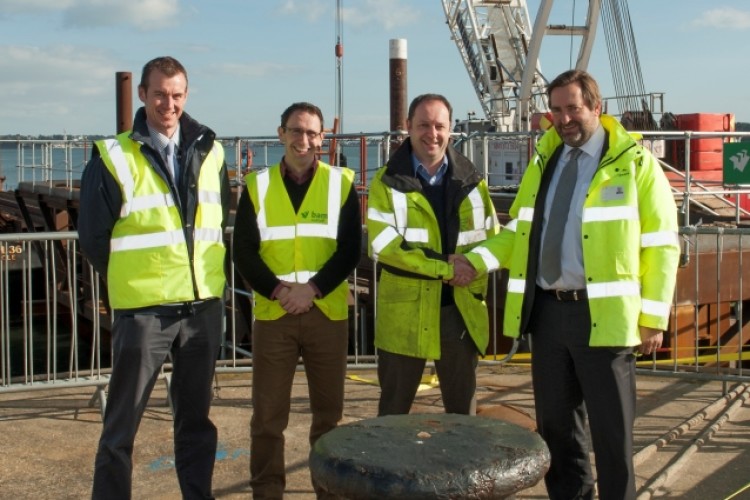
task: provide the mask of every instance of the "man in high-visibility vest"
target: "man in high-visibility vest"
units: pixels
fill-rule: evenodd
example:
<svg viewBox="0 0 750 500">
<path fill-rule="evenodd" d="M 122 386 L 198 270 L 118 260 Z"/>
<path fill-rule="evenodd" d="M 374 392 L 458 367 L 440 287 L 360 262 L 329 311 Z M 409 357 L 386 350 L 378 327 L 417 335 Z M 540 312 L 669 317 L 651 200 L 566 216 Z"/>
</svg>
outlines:
<svg viewBox="0 0 750 500">
<path fill-rule="evenodd" d="M 132 129 L 111 139 L 98 141 L 82 176 L 78 228 L 82 251 L 94 268 L 105 278 L 114 319 L 112 327 L 113 362 L 102 432 L 96 457 L 92 497 L 96 499 L 129 499 L 131 495 L 133 443 L 147 402 L 165 360 L 171 355 L 172 368 L 170 394 L 173 405 L 175 466 L 183 499 L 212 498 L 212 477 L 217 445 L 217 430 L 209 417 L 213 378 L 223 325 L 223 295 L 225 287 L 225 248 L 223 233 L 228 214 L 230 191 L 223 150 L 212 131 L 183 112 L 188 95 L 187 73 L 181 63 L 172 57 L 159 57 L 145 64 L 137 93 L 144 105 L 136 114 Z"/>
<path fill-rule="evenodd" d="M 254 498 L 282 498 L 285 490 L 284 431 L 288 422 L 292 386 L 299 357 L 303 360 L 307 377 L 312 418 L 309 439 L 311 446 L 322 435 L 336 426 L 343 413 L 344 383 L 347 360 L 349 276 L 359 262 L 361 251 L 361 222 L 358 196 L 353 184 L 354 172 L 346 168 L 333 167 L 319 160 L 318 155 L 324 137 L 322 111 L 311 103 L 299 102 L 291 105 L 282 114 L 278 134 L 285 151 L 281 163 L 249 173 L 237 209 L 234 232 L 233 254 L 237 269 L 254 290 L 254 321 L 252 328 L 253 379 L 252 386 L 251 453 L 250 457 L 251 483 Z M 325 491 L 313 484 L 318 497 L 325 497 Z"/>
<path fill-rule="evenodd" d="M 547 86 L 553 126 L 540 138 L 509 212 L 512 220 L 498 235 L 466 254 L 478 272 L 508 267 L 509 277 L 504 316 L 504 334 L 513 337 L 530 333 L 537 429 L 550 448 L 551 464 L 545 480 L 550 499 L 593 499 L 596 491 L 602 500 L 636 498 L 633 459 L 633 428 L 635 416 L 635 352 L 650 356 L 660 345 L 669 319 L 679 256 L 677 213 L 669 183 L 657 160 L 614 118 L 602 113 L 602 99 L 597 82 L 586 72 L 574 70 L 563 73 Z M 597 473 L 596 488 L 590 464 L 585 427 L 589 419 Z"/>
<path fill-rule="evenodd" d="M 489 342 L 489 323 L 486 302 L 487 274 L 477 275 L 469 264 L 455 257 L 497 233 L 499 226 L 486 182 L 468 159 L 450 145 L 452 109 L 448 100 L 440 94 L 424 94 L 415 98 L 409 106 L 407 125 L 409 136 L 385 165 L 375 174 L 369 194 L 367 220 L 369 251 L 381 271 L 378 283 L 375 344 L 378 349 L 378 374 L 381 390 L 378 415 L 409 414 L 428 359 L 435 361 L 444 408 L 447 413 L 470 414 L 475 411 L 476 368 L 479 354 L 484 354 Z"/>
</svg>

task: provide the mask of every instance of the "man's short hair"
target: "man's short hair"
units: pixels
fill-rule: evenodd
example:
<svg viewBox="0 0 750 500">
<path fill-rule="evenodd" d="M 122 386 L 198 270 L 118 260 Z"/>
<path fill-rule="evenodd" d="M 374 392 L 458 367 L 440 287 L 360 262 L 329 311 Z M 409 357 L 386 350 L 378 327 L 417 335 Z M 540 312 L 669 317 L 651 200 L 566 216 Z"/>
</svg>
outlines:
<svg viewBox="0 0 750 500">
<path fill-rule="evenodd" d="M 142 72 L 141 80 L 139 86 L 145 90 L 148 89 L 149 78 L 151 73 L 156 69 L 168 77 L 172 77 L 180 73 L 184 75 L 186 82 L 186 89 L 188 79 L 186 70 L 180 62 L 174 58 L 169 56 L 163 56 L 152 59 L 144 65 Z"/>
<path fill-rule="evenodd" d="M 285 127 L 292 114 L 299 111 L 305 112 L 316 115 L 319 119 L 321 124 L 321 130 L 323 127 L 324 121 L 321 109 L 317 106 L 308 102 L 295 102 L 284 111 L 281 116 L 281 127 Z"/>
<path fill-rule="evenodd" d="M 547 97 L 551 98 L 552 91 L 557 88 L 563 87 L 576 82 L 581 87 L 583 100 L 589 109 L 593 109 L 602 102 L 602 96 L 598 85 L 595 79 L 588 73 L 583 70 L 569 70 L 557 76 L 547 87 Z"/>
<path fill-rule="evenodd" d="M 420 104 L 424 102 L 436 100 L 442 102 L 446 107 L 449 112 L 449 122 L 452 122 L 452 114 L 453 110 L 451 105 L 447 98 L 442 95 L 433 93 L 429 93 L 420 95 L 413 99 L 409 107 L 408 112 L 407 120 L 411 121 L 415 113 L 416 109 Z"/>
</svg>

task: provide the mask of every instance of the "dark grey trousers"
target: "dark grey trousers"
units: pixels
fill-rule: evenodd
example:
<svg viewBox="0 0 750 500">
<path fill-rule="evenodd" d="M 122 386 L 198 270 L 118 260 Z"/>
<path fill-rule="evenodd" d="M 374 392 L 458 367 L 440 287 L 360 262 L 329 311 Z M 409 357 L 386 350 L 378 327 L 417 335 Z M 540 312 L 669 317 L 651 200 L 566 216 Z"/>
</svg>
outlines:
<svg viewBox="0 0 750 500">
<path fill-rule="evenodd" d="M 548 445 L 551 455 L 551 466 L 544 479 L 551 500 L 594 499 L 594 482 L 589 458 L 586 426 L 588 417 L 596 463 L 598 494 L 602 500 L 635 499 L 635 479 L 633 461 L 633 428 L 635 416 L 635 365 L 631 347 L 589 347 L 589 340 L 592 328 L 588 301 L 562 302 L 548 294 L 537 293 L 529 327 L 532 343 L 532 374 L 538 431 Z"/>
<path fill-rule="evenodd" d="M 102 432 L 96 457 L 92 499 L 129 499 L 131 495 L 133 445 L 139 425 L 162 365 L 170 352 L 173 365 L 170 390 L 174 413 L 174 443 L 175 465 L 183 499 L 201 499 L 212 498 L 212 477 L 217 444 L 217 430 L 209 418 L 213 379 L 223 325 L 223 303 L 215 298 L 192 307 L 161 306 L 137 311 L 116 311 L 113 327 L 113 366 Z"/>
<path fill-rule="evenodd" d="M 478 361 L 478 351 L 456 306 L 452 305 L 441 308 L 440 315 L 441 359 L 434 362 L 440 383 L 441 394 L 446 413 L 465 414 L 475 414 L 476 369 Z M 420 384 L 426 363 L 424 359 L 378 350 L 378 377 L 381 389 L 378 415 L 408 414 L 410 410 Z M 381 311 L 380 314 L 387 314 L 387 311 Z"/>
</svg>

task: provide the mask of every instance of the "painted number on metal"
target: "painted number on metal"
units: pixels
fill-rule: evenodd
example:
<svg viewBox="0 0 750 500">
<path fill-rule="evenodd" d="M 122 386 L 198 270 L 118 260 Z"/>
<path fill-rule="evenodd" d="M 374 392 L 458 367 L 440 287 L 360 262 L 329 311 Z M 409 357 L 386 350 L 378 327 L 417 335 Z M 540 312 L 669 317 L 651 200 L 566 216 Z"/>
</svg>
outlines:
<svg viewBox="0 0 750 500">
<path fill-rule="evenodd" d="M 0 260 L 7 261 L 16 261 L 23 253 L 23 249 L 22 245 L 0 245 Z"/>
</svg>

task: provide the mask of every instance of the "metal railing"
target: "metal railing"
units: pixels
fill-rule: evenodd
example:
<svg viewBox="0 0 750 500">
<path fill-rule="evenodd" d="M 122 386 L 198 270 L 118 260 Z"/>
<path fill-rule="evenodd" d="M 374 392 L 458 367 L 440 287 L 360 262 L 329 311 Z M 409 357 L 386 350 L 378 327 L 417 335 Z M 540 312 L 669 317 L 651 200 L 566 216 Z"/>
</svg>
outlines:
<svg viewBox="0 0 750 500">
<path fill-rule="evenodd" d="M 109 377 L 111 354 L 108 317 L 99 277 L 78 253 L 76 232 L 0 234 L 0 392 L 78 385 L 105 386 Z M 750 302 L 750 278 L 746 278 L 750 255 L 750 228 L 706 227 L 682 227 L 683 255 L 669 330 L 665 335 L 664 347 L 650 359 L 639 359 L 638 368 L 653 373 L 677 376 L 746 381 L 750 373 L 746 367 L 750 354 L 750 317 L 746 309 Z M 352 276 L 350 288 L 354 297 L 350 330 L 350 367 L 371 367 L 376 360 L 373 345 L 374 306 L 377 287 L 372 278 L 375 266 Z M 251 370 L 252 348 L 248 344 L 251 318 L 241 312 L 240 302 L 250 305 L 251 293 L 239 281 L 232 265 L 226 294 L 227 320 L 219 370 Z M 505 363 L 516 353 L 517 343 L 509 345 L 501 335 L 504 280 L 498 272 L 490 282 L 491 345 L 484 363 Z M 513 361 L 526 362 L 528 354 L 513 356 Z"/>
<path fill-rule="evenodd" d="M 99 278 L 78 253 L 76 232 L 0 234 L 0 392 L 56 385 L 104 385 L 108 379 L 110 354 L 106 308 L 106 290 L 102 289 Z M 674 312 L 673 330 L 667 333 L 669 350 L 660 352 L 653 360 L 639 360 L 639 367 L 661 373 L 688 374 L 728 379 L 744 377 L 744 345 L 748 335 L 744 330 L 748 315 L 742 308 L 750 295 L 742 267 L 736 272 L 749 245 L 747 228 L 738 227 L 749 211 L 728 199 L 750 196 L 750 186 L 723 186 L 720 181 L 686 182 L 682 190 L 675 188 L 675 195 L 682 200 L 683 265 Z M 69 186 L 79 177 L 92 144 L 86 141 L 18 141 L 11 161 L 24 182 L 46 182 L 64 177 L 60 182 Z M 492 165 L 498 158 L 513 166 L 527 164 L 536 135 L 479 132 L 459 137 L 461 149 L 491 181 L 518 183 L 522 172 L 508 172 L 507 165 Z M 232 265 L 226 299 L 229 311 L 219 370 L 239 370 L 251 367 L 247 311 L 253 295 L 242 284 Z M 351 366 L 371 366 L 375 359 L 373 338 L 374 267 L 363 266 L 350 280 L 354 301 L 352 312 Z M 336 142 L 324 145 L 346 154 L 349 166 L 359 170 L 359 181 L 364 196 L 370 175 L 389 157 L 392 135 L 387 133 L 334 135 Z M 253 167 L 278 162 L 284 152 L 276 137 L 223 138 L 229 167 L 241 173 L 248 149 L 253 151 Z M 642 132 L 650 141 L 675 140 L 683 144 L 684 164 L 679 169 L 664 165 L 669 174 L 692 180 L 690 147 L 695 138 L 748 139 L 750 133 Z M 506 355 L 515 353 L 518 344 L 507 345 L 500 332 L 504 281 L 499 273 L 491 281 L 491 349 L 493 356 L 484 362 L 505 362 Z M 690 220 L 688 206 L 700 206 L 707 214 L 716 209 L 711 200 L 719 200 L 734 212 L 735 229 L 702 225 Z M 692 264 L 706 260 L 711 254 L 711 266 L 724 266 L 714 274 L 723 284 L 739 282 L 740 296 L 725 297 L 719 284 L 693 285 L 702 279 Z M 681 292 L 687 267 L 694 273 L 690 298 Z M 725 341 L 734 328 L 740 328 L 730 344 Z M 710 300 L 704 296 L 707 289 L 718 291 Z M 726 277 L 728 258 L 735 274 Z M 711 252 L 704 252 L 710 238 L 714 239 Z M 0 150 L 6 155 L 8 147 L 0 141 Z"/>
<path fill-rule="evenodd" d="M 684 198 L 688 204 L 699 203 L 707 198 L 722 198 L 728 207 L 737 206 L 737 219 L 750 216 L 747 209 L 734 202 L 741 195 L 750 193 L 750 186 L 723 186 L 721 176 L 712 176 L 712 180 L 702 180 L 704 173 L 694 162 L 702 142 L 713 140 L 721 144 L 727 142 L 750 141 L 750 132 L 635 131 L 663 160 L 663 167 L 674 177 L 680 177 L 685 181 L 682 191 L 675 193 Z M 13 140 L 0 140 L 0 177 L 6 177 L 4 189 L 15 189 L 20 182 L 35 184 L 55 182 L 56 186 L 70 188 L 80 178 L 93 146 L 93 141 L 84 137 L 74 139 L 42 140 L 23 139 Z M 517 185 L 533 152 L 533 147 L 541 132 L 476 132 L 454 134 L 455 142 L 461 151 L 472 160 L 491 186 Z M 325 160 L 337 165 L 346 159 L 346 165 L 357 173 L 357 182 L 364 187 L 376 170 L 390 157 L 391 148 L 401 139 L 401 133 L 383 131 L 374 133 L 342 134 L 328 134 L 322 148 L 322 154 Z M 219 138 L 225 149 L 227 165 L 231 176 L 239 181 L 250 167 L 269 166 L 281 160 L 284 148 L 277 136 L 257 136 L 253 137 L 225 137 Z M 687 219 L 683 225 L 692 225 Z"/>
</svg>

